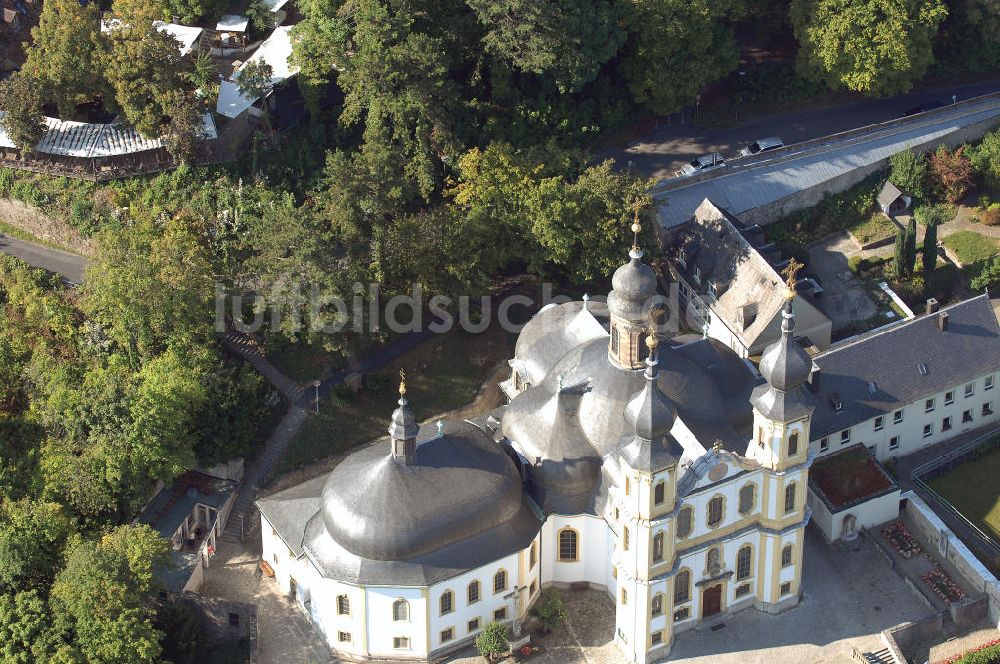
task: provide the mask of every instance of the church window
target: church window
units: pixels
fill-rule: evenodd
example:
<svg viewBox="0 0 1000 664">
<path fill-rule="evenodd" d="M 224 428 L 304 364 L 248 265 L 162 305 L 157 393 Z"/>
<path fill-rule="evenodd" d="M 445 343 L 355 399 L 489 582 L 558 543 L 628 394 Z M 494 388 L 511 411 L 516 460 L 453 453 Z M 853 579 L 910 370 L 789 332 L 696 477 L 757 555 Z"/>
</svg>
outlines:
<svg viewBox="0 0 1000 664">
<path fill-rule="evenodd" d="M 479 630 L 480 626 L 480 618 L 475 618 L 467 622 L 467 631 L 471 633 Z"/>
<path fill-rule="evenodd" d="M 441 643 L 445 643 L 454 639 L 454 628 L 449 628 L 444 630 L 440 634 L 440 639 Z"/>
<path fill-rule="evenodd" d="M 789 567 L 792 563 L 793 548 L 791 544 L 790 544 L 783 547 L 781 557 L 781 567 Z"/>
<path fill-rule="evenodd" d="M 625 480 L 625 494 L 626 496 L 630 495 L 630 478 L 626 477 Z"/>
<path fill-rule="evenodd" d="M 467 603 L 471 604 L 479 601 L 480 597 L 480 584 L 478 580 L 475 580 L 468 584 L 467 595 Z"/>
<path fill-rule="evenodd" d="M 689 507 L 685 507 L 679 512 L 677 519 L 677 536 L 681 538 L 685 538 L 691 535 L 693 519 L 693 510 Z"/>
<path fill-rule="evenodd" d="M 663 610 L 663 599 L 662 595 L 658 593 L 652 598 L 651 609 L 652 616 L 658 616 L 662 614 Z"/>
<path fill-rule="evenodd" d="M 529 586 L 529 594 L 528 596 L 529 598 L 535 595 L 537 588 L 536 581 L 532 580 Z"/>
<path fill-rule="evenodd" d="M 409 621 L 409 605 L 407 601 L 403 599 L 397 599 L 393 605 L 393 621 Z"/>
<path fill-rule="evenodd" d="M 737 581 L 751 577 L 752 559 L 752 549 L 748 544 L 739 549 L 737 556 L 737 566 L 736 575 Z"/>
<path fill-rule="evenodd" d="M 410 649 L 410 641 L 408 637 L 394 637 L 393 642 L 393 647 L 396 649 Z"/>
<path fill-rule="evenodd" d="M 659 561 L 663 560 L 664 554 L 664 537 L 663 533 L 657 533 L 653 539 L 653 561 Z"/>
<path fill-rule="evenodd" d="M 674 622 L 679 622 L 688 619 L 690 616 L 690 611 L 689 607 L 685 607 L 675 612 L 673 618 Z"/>
<path fill-rule="evenodd" d="M 788 448 L 788 455 L 793 456 L 797 454 L 798 448 L 798 433 L 794 433 L 789 437 Z"/>
<path fill-rule="evenodd" d="M 751 512 L 754 506 L 755 490 L 755 484 L 746 484 L 740 489 L 738 507 L 740 514 L 746 515 Z"/>
<path fill-rule="evenodd" d="M 662 482 L 660 482 L 655 485 L 654 490 L 654 504 L 659 505 L 663 503 L 665 498 L 665 484 Z"/>
<path fill-rule="evenodd" d="M 451 613 L 454 609 L 454 595 L 452 591 L 448 590 L 441 595 L 440 602 L 440 614 L 445 615 Z"/>
<path fill-rule="evenodd" d="M 351 636 L 349 632 L 338 631 L 338 641 L 342 643 L 349 642 L 351 641 Z"/>
<path fill-rule="evenodd" d="M 707 559 L 706 569 L 711 575 L 721 570 L 721 554 L 718 547 L 713 547 L 708 550 L 706 559 Z"/>
<path fill-rule="evenodd" d="M 628 596 L 627 589 L 623 588 L 621 590 L 621 604 L 626 605 L 628 602 Z"/>
<path fill-rule="evenodd" d="M 735 595 L 736 598 L 739 598 L 749 594 L 752 586 L 748 583 L 740 585 L 736 588 Z"/>
<path fill-rule="evenodd" d="M 757 432 L 758 445 L 762 450 L 764 447 L 764 432 L 763 427 L 758 427 Z"/>
<path fill-rule="evenodd" d="M 336 600 L 337 606 L 337 611 L 338 615 L 350 615 L 350 601 L 348 595 L 339 595 Z"/>
<path fill-rule="evenodd" d="M 724 505 L 723 496 L 717 495 L 710 500 L 708 506 L 708 516 L 707 521 L 708 525 L 713 527 L 719 524 L 723 519 L 724 511 L 723 509 Z"/>
<path fill-rule="evenodd" d="M 576 531 L 569 528 L 565 528 L 559 532 L 558 542 L 559 544 L 559 561 L 574 561 L 578 560 L 578 535 Z"/>
<path fill-rule="evenodd" d="M 793 482 L 785 488 L 784 510 L 786 514 L 793 512 L 796 508 L 796 483 Z"/>
<path fill-rule="evenodd" d="M 781 595 L 786 595 L 791 593 L 791 583 L 789 582 L 781 583 L 780 590 Z"/>
<path fill-rule="evenodd" d="M 507 589 L 507 574 L 505 570 L 501 569 L 494 575 L 494 594 L 508 590 Z"/>
<path fill-rule="evenodd" d="M 612 325 L 611 330 L 611 351 L 613 355 L 617 356 L 619 349 L 619 331 L 617 326 Z"/>
<path fill-rule="evenodd" d="M 534 542 L 532 542 L 529 549 L 529 570 L 533 569 L 537 561 L 537 544 Z"/>
<path fill-rule="evenodd" d="M 651 645 L 655 646 L 662 643 L 662 631 L 658 631 L 651 634 Z"/>
<path fill-rule="evenodd" d="M 503 607 L 494 611 L 493 618 L 494 616 L 494 621 L 502 621 L 506 620 L 507 615 L 507 611 L 506 607 Z"/>
<path fill-rule="evenodd" d="M 691 578 L 690 571 L 686 569 L 682 569 L 677 575 L 675 579 L 674 592 L 674 603 L 678 604 L 686 602 L 690 600 L 690 586 Z"/>
<path fill-rule="evenodd" d="M 626 525 L 623 529 L 623 550 L 628 552 L 630 544 L 630 536 L 629 529 Z"/>
</svg>

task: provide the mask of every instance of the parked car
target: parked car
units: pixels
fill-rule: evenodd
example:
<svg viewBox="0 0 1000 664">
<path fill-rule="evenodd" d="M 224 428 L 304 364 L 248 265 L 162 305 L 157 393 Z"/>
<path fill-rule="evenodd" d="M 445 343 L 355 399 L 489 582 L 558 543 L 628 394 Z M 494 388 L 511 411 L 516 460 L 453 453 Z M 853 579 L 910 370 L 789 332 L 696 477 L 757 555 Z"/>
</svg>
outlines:
<svg viewBox="0 0 1000 664">
<path fill-rule="evenodd" d="M 755 140 L 740 151 L 740 155 L 744 157 L 752 156 L 764 152 L 784 147 L 784 143 L 780 137 L 770 137 Z"/>
<path fill-rule="evenodd" d="M 687 176 L 702 172 L 723 168 L 726 166 L 725 158 L 718 152 L 707 154 L 693 159 L 682 167 L 679 171 L 675 172 L 675 176 Z"/>
<path fill-rule="evenodd" d="M 945 106 L 944 102 L 937 100 L 933 100 L 914 107 L 908 110 L 904 113 L 904 117 L 907 117 L 936 109 Z"/>
</svg>

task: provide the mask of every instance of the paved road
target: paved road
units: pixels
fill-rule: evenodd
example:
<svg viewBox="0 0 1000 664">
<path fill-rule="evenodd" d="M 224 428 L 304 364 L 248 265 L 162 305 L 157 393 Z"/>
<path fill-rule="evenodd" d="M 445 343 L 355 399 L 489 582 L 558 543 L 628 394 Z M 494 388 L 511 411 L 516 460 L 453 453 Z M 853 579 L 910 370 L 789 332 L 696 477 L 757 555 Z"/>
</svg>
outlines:
<svg viewBox="0 0 1000 664">
<path fill-rule="evenodd" d="M 82 284 L 84 269 L 88 263 L 87 259 L 79 255 L 51 248 L 0 234 L 0 251 L 10 254 L 26 262 L 31 265 L 60 275 L 73 284 Z"/>
<path fill-rule="evenodd" d="M 718 151 L 727 156 L 735 156 L 742 147 L 754 139 L 777 135 L 782 137 L 786 145 L 897 118 L 910 108 L 931 100 L 950 102 L 953 94 L 961 100 L 1000 90 L 1000 81 L 988 81 L 929 91 L 924 91 L 883 99 L 863 99 L 838 106 L 794 111 L 754 118 L 734 127 L 714 128 L 700 128 L 689 123 L 662 126 L 625 148 L 608 152 L 600 156 L 614 158 L 620 167 L 627 167 L 630 161 L 633 170 L 645 176 L 660 180 L 668 177 L 693 156 Z"/>
</svg>

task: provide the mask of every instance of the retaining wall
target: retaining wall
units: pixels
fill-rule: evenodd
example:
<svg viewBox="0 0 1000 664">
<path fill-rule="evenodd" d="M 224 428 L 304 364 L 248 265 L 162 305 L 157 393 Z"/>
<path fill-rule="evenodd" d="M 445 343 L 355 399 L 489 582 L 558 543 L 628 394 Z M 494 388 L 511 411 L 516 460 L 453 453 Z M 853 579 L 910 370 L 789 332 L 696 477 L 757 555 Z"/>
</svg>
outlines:
<svg viewBox="0 0 1000 664">
<path fill-rule="evenodd" d="M 83 238 L 78 231 L 59 220 L 49 216 L 37 208 L 17 200 L 6 198 L 0 198 L 0 220 L 18 228 L 33 236 L 82 254 L 86 256 L 93 256 L 96 252 L 96 243 L 90 239 Z"/>
</svg>

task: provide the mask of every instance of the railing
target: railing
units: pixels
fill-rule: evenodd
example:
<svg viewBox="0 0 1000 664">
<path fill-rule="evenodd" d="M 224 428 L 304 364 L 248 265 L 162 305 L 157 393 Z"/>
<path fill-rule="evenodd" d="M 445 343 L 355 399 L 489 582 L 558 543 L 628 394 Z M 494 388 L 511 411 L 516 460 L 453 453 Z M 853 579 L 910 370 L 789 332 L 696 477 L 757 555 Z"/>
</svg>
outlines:
<svg viewBox="0 0 1000 664">
<path fill-rule="evenodd" d="M 1000 558 L 1000 543 L 976 526 L 949 502 L 926 483 L 923 478 L 929 474 L 963 461 L 978 450 L 982 445 L 997 438 L 1000 433 L 1000 429 L 995 429 L 979 436 L 913 469 L 910 478 L 914 491 L 929 504 L 938 508 L 961 525 L 980 548 L 980 553 L 990 557 L 991 566 L 995 566 L 997 558 Z"/>
</svg>

